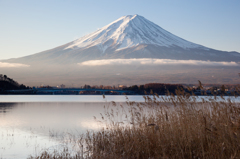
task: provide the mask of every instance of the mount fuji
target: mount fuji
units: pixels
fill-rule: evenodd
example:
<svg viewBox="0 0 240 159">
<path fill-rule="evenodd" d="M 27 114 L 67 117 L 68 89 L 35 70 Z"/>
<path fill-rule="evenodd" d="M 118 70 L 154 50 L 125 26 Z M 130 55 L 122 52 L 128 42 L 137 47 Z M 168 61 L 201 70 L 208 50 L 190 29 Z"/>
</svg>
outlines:
<svg viewBox="0 0 240 159">
<path fill-rule="evenodd" d="M 96 31 L 64 45 L 39 53 L 19 58 L 6 60 L 8 62 L 21 63 L 30 65 L 39 63 L 42 64 L 68 64 L 79 63 L 90 60 L 113 59 L 130 59 L 134 58 L 138 59 L 143 58 L 166 59 L 183 60 L 221 61 L 234 62 L 240 62 L 240 54 L 236 52 L 230 52 L 220 51 L 205 47 L 188 41 L 176 36 L 150 21 L 139 15 L 127 15 L 120 18 Z"/>
<path fill-rule="evenodd" d="M 55 85 L 64 84 L 68 86 L 81 86 L 85 84 L 101 84 L 105 85 L 114 84 L 142 84 L 150 82 L 185 83 L 195 83 L 199 80 L 205 83 L 239 83 L 239 79 L 240 53 L 215 50 L 204 46 L 187 41 L 165 30 L 159 26 L 139 15 L 130 15 L 122 17 L 94 32 L 80 38 L 76 40 L 52 49 L 24 57 L 0 61 L 0 73 L 9 75 L 18 81 L 27 85 L 32 86 L 43 84 Z"/>
</svg>

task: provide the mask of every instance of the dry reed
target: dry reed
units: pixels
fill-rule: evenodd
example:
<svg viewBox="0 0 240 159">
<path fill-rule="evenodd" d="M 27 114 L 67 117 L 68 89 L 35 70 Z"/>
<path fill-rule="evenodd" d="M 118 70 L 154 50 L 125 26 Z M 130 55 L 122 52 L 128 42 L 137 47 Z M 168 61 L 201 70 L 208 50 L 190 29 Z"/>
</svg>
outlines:
<svg viewBox="0 0 240 159">
<path fill-rule="evenodd" d="M 222 97 L 222 101 L 218 101 L 214 96 L 211 100 L 205 99 L 198 103 L 195 96 L 191 96 L 183 91 L 178 90 L 176 96 L 170 95 L 166 98 L 160 97 L 156 94 L 151 96 L 144 96 L 146 102 L 140 103 L 127 101 L 127 106 L 118 105 L 113 101 L 111 106 L 106 106 L 106 111 L 102 116 L 100 121 L 104 123 L 105 127 L 98 131 L 88 131 L 84 136 L 84 141 L 80 144 L 85 146 L 84 158 L 101 159 L 107 159 L 111 158 L 118 159 L 148 159 L 171 158 L 178 158 L 182 159 L 189 158 L 240 158 L 240 110 L 239 103 L 235 103 Z M 80 155 L 75 158 L 82 158 Z M 45 153 L 46 156 L 50 154 Z"/>
</svg>

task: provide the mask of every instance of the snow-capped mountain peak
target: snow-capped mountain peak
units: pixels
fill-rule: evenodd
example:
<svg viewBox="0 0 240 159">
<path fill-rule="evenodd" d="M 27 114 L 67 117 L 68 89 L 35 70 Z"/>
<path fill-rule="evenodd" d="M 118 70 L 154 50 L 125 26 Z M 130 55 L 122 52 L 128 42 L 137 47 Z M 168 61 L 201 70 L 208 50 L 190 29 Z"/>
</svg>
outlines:
<svg viewBox="0 0 240 159">
<path fill-rule="evenodd" d="M 183 60 L 193 60 L 222 62 L 223 61 L 240 63 L 240 54 L 236 52 L 229 52 L 211 49 L 185 40 L 168 32 L 159 26 L 139 15 L 127 15 L 118 19 L 96 31 L 76 40 L 60 46 L 38 53 L 24 57 L 6 60 L 3 62 L 12 63 L 20 63 L 30 65 L 35 65 L 38 63 L 40 67 L 43 64 L 53 64 L 60 65 L 64 64 L 69 65 L 80 63 L 86 61 L 112 59 L 160 59 Z"/>
<path fill-rule="evenodd" d="M 187 41 L 170 33 L 159 26 L 141 16 L 136 14 L 137 15 L 131 15 L 123 16 L 109 24 L 96 31 L 76 40 L 71 44 L 64 49 L 69 49 L 88 48 L 94 46 L 98 46 L 100 50 L 104 53 L 106 49 L 110 47 L 114 47 L 116 51 L 128 48 L 142 44 L 151 44 L 160 46 L 171 47 L 177 46 L 185 49 L 190 48 L 204 48 L 203 46 Z"/>
</svg>

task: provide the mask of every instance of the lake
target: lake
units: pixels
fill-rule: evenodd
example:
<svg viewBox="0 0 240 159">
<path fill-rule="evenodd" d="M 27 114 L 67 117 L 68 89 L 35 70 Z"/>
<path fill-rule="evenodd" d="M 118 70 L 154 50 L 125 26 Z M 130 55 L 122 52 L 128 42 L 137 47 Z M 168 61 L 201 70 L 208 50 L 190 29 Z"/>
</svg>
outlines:
<svg viewBox="0 0 240 159">
<path fill-rule="evenodd" d="M 52 95 L 0 95 L 0 158 L 7 159 L 13 158 L 24 159 L 31 155 L 37 155 L 45 149 L 57 148 L 62 142 L 62 136 L 68 133 L 77 135 L 87 131 L 85 130 L 94 130 L 102 127 L 94 120 L 93 116 L 100 117 L 100 113 L 104 112 L 104 105 L 108 104 L 109 101 L 115 101 L 119 103 L 127 101 L 125 96 L 107 96 L 103 100 L 103 96 L 95 95 L 60 95 L 56 96 Z M 141 102 L 145 100 L 140 96 L 128 96 L 129 100 Z"/>
<path fill-rule="evenodd" d="M 68 145 L 63 141 L 68 140 L 63 136 L 70 135 L 78 135 L 87 131 L 85 130 L 97 130 L 101 128 L 101 124 L 95 121 L 93 117 L 101 118 L 100 113 L 104 113 L 104 105 L 109 105 L 111 100 L 123 105 L 127 100 L 125 96 L 117 95 L 110 95 L 105 97 L 98 95 L 0 95 L 0 159 L 25 159 L 30 155 L 35 156 L 45 150 L 49 150 L 60 149 L 66 146 L 74 153 L 74 147 L 70 147 L 73 145 Z M 128 96 L 129 101 L 144 102 L 144 98 L 141 96 L 137 96 Z M 239 98 L 230 97 L 239 103 Z M 210 98 L 208 97 L 199 97 L 199 102 L 203 98 Z"/>
</svg>

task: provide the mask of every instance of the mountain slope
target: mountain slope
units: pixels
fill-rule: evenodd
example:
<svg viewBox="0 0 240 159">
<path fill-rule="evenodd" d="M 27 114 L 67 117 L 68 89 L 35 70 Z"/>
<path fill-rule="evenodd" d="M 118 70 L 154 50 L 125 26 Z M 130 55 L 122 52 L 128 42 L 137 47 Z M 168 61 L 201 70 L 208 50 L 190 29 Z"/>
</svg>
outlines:
<svg viewBox="0 0 240 159">
<path fill-rule="evenodd" d="M 94 46 L 98 46 L 100 50 L 104 53 L 109 47 L 115 47 L 117 51 L 123 49 L 128 48 L 142 44 L 150 44 L 169 47 L 174 46 L 178 46 L 184 48 L 205 48 L 201 46 L 190 42 L 189 42 L 174 35 L 168 32 L 157 25 L 153 23 L 141 16 L 137 15 L 127 15 L 129 16 L 124 16 L 120 18 L 106 26 L 77 40 L 72 44 L 64 49 L 84 48 Z"/>
<path fill-rule="evenodd" d="M 141 16 L 137 15 L 127 15 L 129 16 L 124 16 L 96 31 L 74 41 L 50 50 L 20 58 L 7 60 L 7 62 L 23 63 L 32 65 L 35 64 L 69 64 L 78 63 L 89 60 L 110 59 L 118 59 L 120 58 L 124 59 L 133 58 L 152 58 L 169 59 L 182 60 L 227 61 L 231 61 L 240 62 L 240 54 L 236 52 L 225 52 L 212 49 L 190 42 L 174 35 L 148 20 Z"/>
</svg>

